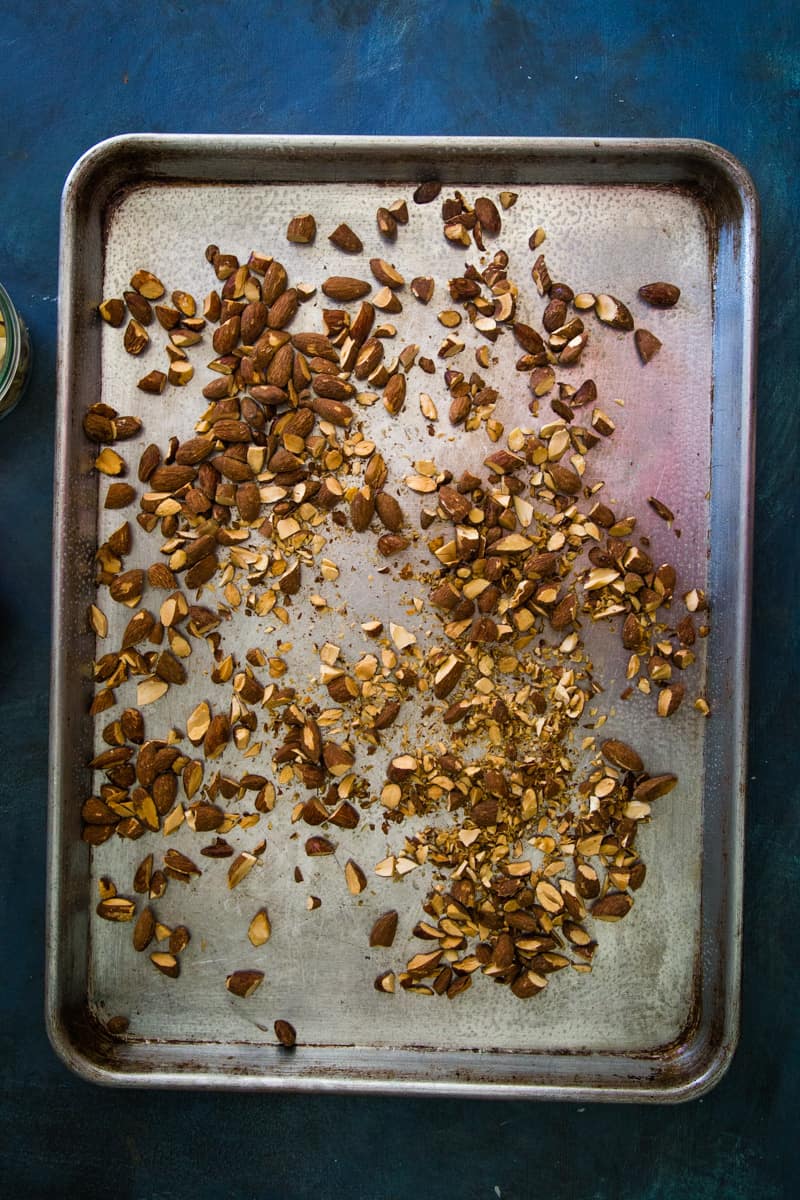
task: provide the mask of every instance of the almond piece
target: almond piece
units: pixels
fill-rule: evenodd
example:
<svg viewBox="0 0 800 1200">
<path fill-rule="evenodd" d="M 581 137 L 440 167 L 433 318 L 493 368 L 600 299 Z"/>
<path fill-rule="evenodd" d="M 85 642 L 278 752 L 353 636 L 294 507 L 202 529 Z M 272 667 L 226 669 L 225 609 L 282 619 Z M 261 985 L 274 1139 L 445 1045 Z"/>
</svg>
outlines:
<svg viewBox="0 0 800 1200">
<path fill-rule="evenodd" d="M 398 913 L 394 910 L 389 910 L 378 917 L 372 927 L 369 938 L 369 945 L 373 947 L 391 947 L 396 934 L 398 921 Z"/>
<path fill-rule="evenodd" d="M 264 972 L 251 969 L 244 969 L 235 971 L 226 977 L 226 989 L 238 998 L 248 998 L 256 991 L 263 981 Z"/>
<path fill-rule="evenodd" d="M 635 331 L 634 340 L 636 348 L 642 362 L 646 364 L 656 355 L 661 348 L 662 344 L 660 340 L 648 330 L 643 328 L 640 328 Z"/>
<path fill-rule="evenodd" d="M 346 223 L 341 223 L 329 236 L 328 240 L 339 249 L 348 253 L 360 253 L 363 249 L 363 244 L 361 240 L 358 236 Z"/>
<path fill-rule="evenodd" d="M 316 221 L 312 214 L 306 213 L 292 218 L 289 223 L 286 236 L 288 241 L 297 244 L 308 244 L 314 241 L 316 233 Z"/>
<path fill-rule="evenodd" d="M 277 1019 L 274 1023 L 274 1029 L 275 1035 L 279 1043 L 285 1048 L 290 1049 L 294 1047 L 296 1043 L 296 1032 L 294 1026 L 288 1021 L 281 1019 Z"/>
</svg>

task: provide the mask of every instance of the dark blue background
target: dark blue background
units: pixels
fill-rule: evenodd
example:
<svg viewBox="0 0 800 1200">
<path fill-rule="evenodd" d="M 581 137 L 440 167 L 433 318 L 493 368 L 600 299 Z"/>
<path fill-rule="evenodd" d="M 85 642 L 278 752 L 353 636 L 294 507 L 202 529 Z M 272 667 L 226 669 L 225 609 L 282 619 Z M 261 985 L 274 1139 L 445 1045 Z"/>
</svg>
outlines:
<svg viewBox="0 0 800 1200">
<path fill-rule="evenodd" d="M 790 1 L 556 3 L 338 0 L 334 3 L 45 3 L 0 5 L 0 276 L 29 323 L 36 351 L 32 385 L 22 406 L 0 426 L 0 768 L 3 983 L 0 989 L 0 1187 L 8 1196 L 172 1197 L 186 1195 L 343 1198 L 580 1196 L 584 1200 L 748 1196 L 764 1200 L 797 1194 L 798 1006 L 798 551 L 797 507 L 800 189 L 798 182 L 800 67 L 797 6 Z M 131 131 L 680 136 L 715 140 L 744 160 L 762 196 L 763 222 L 750 772 L 742 1040 L 731 1071 L 709 1097 L 678 1109 L 103 1091 L 78 1082 L 58 1063 L 47 1045 L 42 1020 L 44 869 L 48 697 L 50 530 L 59 197 L 64 177 L 79 154 L 104 136 Z"/>
</svg>

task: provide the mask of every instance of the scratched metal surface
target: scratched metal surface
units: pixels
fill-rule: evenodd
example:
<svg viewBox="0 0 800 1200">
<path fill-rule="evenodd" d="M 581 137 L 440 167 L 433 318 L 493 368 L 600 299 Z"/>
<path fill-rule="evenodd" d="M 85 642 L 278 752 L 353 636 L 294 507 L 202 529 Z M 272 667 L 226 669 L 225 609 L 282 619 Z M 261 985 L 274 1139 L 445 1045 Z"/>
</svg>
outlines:
<svg viewBox="0 0 800 1200">
<path fill-rule="evenodd" d="M 131 947 L 128 930 L 92 920 L 86 950 L 88 1007 L 101 1020 L 120 1011 L 131 1016 L 130 1039 L 115 1070 L 157 1078 L 177 1069 L 231 1083 L 237 1063 L 250 1078 L 321 1084 L 327 1072 L 357 1086 L 388 1075 L 407 1047 L 421 1047 L 409 1074 L 433 1067 L 427 1047 L 452 1052 L 451 1064 L 437 1065 L 438 1084 L 448 1086 L 464 1068 L 459 1052 L 518 1052 L 495 1070 L 483 1064 L 482 1083 L 508 1075 L 556 1089 L 571 1055 L 582 1054 L 613 1089 L 618 1071 L 644 1076 L 636 1055 L 663 1056 L 662 1048 L 680 1039 L 692 1015 L 711 948 L 700 911 L 703 870 L 721 885 L 720 847 L 703 843 L 704 795 L 708 802 L 707 724 L 687 705 L 669 722 L 660 721 L 643 697 L 620 703 L 626 655 L 610 630 L 595 627 L 585 637 L 606 693 L 599 699 L 608 732 L 641 747 L 652 772 L 677 769 L 681 783 L 639 835 L 649 876 L 628 919 L 596 930 L 600 947 L 591 976 L 555 976 L 543 995 L 525 1004 L 483 978 L 455 1004 L 412 995 L 380 996 L 370 986 L 377 971 L 401 965 L 419 944 L 409 937 L 429 880 L 424 868 L 393 884 L 370 873 L 375 861 L 400 846 L 408 824 L 386 836 L 377 828 L 341 833 L 336 859 L 308 860 L 289 820 L 292 790 L 256 828 L 228 838 L 239 849 L 267 836 L 265 860 L 233 894 L 224 887 L 225 864 L 202 861 L 206 874 L 188 889 L 173 882 L 157 909 L 160 920 L 187 923 L 194 934 L 178 983 L 162 978 Z M 587 478 L 606 480 L 603 497 L 620 512 L 637 512 L 658 561 L 674 561 L 684 585 L 708 586 L 714 322 L 713 287 L 718 233 L 713 207 L 682 187 L 632 186 L 637 170 L 610 172 L 615 181 L 526 183 L 524 161 L 512 184 L 520 196 L 496 242 L 510 253 L 510 272 L 522 285 L 521 317 L 537 324 L 542 305 L 529 278 L 528 235 L 537 224 L 548 230 L 544 248 L 552 274 L 579 289 L 609 290 L 630 301 L 635 317 L 663 337 L 664 350 L 647 368 L 641 366 L 629 337 L 598 329 L 575 376 L 596 378 L 602 404 L 618 424 L 613 438 L 589 456 Z M 410 206 L 411 224 L 388 250 L 374 230 L 374 208 L 412 190 L 410 183 L 375 183 L 392 172 L 392 159 L 375 161 L 373 179 L 318 183 L 311 153 L 297 182 L 143 184 L 125 193 L 108 222 L 102 271 L 99 259 L 87 277 L 97 292 L 73 297 L 78 339 L 89 307 L 100 295 L 119 294 L 135 268 L 144 264 L 168 283 L 202 296 L 214 282 L 202 252 L 208 240 L 242 257 L 255 247 L 282 259 L 293 281 L 316 282 L 335 272 L 368 275 L 367 258 L 382 252 L 406 274 L 433 274 L 439 286 L 428 310 L 409 299 L 398 318 L 398 346 L 412 340 L 434 354 L 443 333 L 434 313 L 446 305 L 443 283 L 469 258 L 441 238 L 438 205 Z M 404 611 L 423 588 L 377 572 L 372 540 L 333 537 L 325 552 L 344 568 L 338 584 L 319 587 L 335 610 L 307 626 L 238 616 L 222 630 L 226 651 L 289 643 L 290 679 L 312 679 L 318 667 L 316 648 L 327 639 L 342 645 L 349 658 L 367 649 L 359 623 Z M 390 465 L 390 479 L 410 514 L 419 506 L 399 482 L 417 456 L 455 471 L 478 467 L 490 447 L 481 434 L 454 434 L 445 417 L 431 438 L 417 409 L 416 395 L 427 390 L 446 413 L 443 385 L 417 368 L 411 372 L 406 412 L 394 421 L 378 406 L 358 414 Z M 134 382 L 157 361 L 124 355 L 119 331 L 102 328 L 99 367 L 102 400 L 144 419 L 143 437 L 122 447 L 131 465 L 147 442 L 188 436 L 204 403 L 198 391 L 208 376 L 201 366 L 189 388 L 145 398 Z M 157 834 L 133 843 L 111 841 L 92 854 L 90 871 L 74 875 L 78 903 L 65 919 L 78 920 L 102 875 L 110 875 L 125 894 L 135 865 L 147 851 L 167 848 Z M 145 712 L 148 737 L 182 726 L 197 700 L 218 701 L 196 648 L 188 683 Z M 490 377 L 503 396 L 496 415 L 507 427 L 530 427 L 525 380 L 513 371 L 514 349 L 507 337 L 496 344 L 500 363 Z M 278 1067 L 272 1047 L 261 1058 L 243 1049 L 271 1042 L 274 1017 L 292 1019 L 306 1045 L 332 1048 Z M 680 281 L 682 304 L 666 314 L 649 310 L 636 299 L 637 286 L 653 277 Z M 392 951 L 369 951 L 366 937 L 375 914 L 390 906 L 400 910 L 400 933 Z M 265 969 L 265 984 L 250 1002 L 235 1001 L 224 989 L 225 974 L 244 965 Z M 355 260 L 330 248 L 324 234 L 344 217 L 363 236 L 365 252 Z M 290 246 L 283 235 L 291 214 L 314 211 L 320 230 L 314 247 Z M 249 916 L 265 902 L 274 922 L 269 946 L 254 951 L 244 937 Z M 368 871 L 369 887 L 357 901 L 345 891 L 341 867 L 351 855 Z M 470 196 L 498 191 L 497 163 L 491 187 L 458 170 L 458 153 L 450 157 L 450 181 Z M 137 532 L 127 566 L 148 566 L 160 541 Z M 678 539 L 645 505 L 650 493 L 664 499 L 677 514 Z M 88 597 L 85 579 L 72 580 L 66 618 L 77 623 Z M 117 645 L 130 611 L 105 602 L 110 624 L 107 645 Z M 706 690 L 704 647 L 689 683 L 690 698 Z M 432 624 L 425 610 L 402 620 L 423 640 Z M 198 839 L 183 829 L 168 841 L 197 858 Z M 298 328 L 320 327 L 317 296 L 296 321 Z M 100 511 L 96 530 L 102 540 L 120 522 L 120 514 Z M 385 759 L 376 754 L 370 765 L 374 791 L 380 787 Z M 185 1045 L 186 1056 L 162 1052 L 152 1043 Z M 248 767 L 270 775 L 268 740 L 262 759 Z M 218 765 L 240 770 L 238 755 L 225 754 Z M 304 908 L 309 892 L 323 898 L 319 911 Z M 715 1002 L 719 1021 L 731 999 L 721 992 Z M 671 182 L 669 167 L 652 172 L 660 184 Z M 292 882 L 294 863 L 302 867 L 305 883 Z M 401 730 L 386 751 L 400 748 Z M 419 744 L 412 726 L 406 741 Z"/>
</svg>

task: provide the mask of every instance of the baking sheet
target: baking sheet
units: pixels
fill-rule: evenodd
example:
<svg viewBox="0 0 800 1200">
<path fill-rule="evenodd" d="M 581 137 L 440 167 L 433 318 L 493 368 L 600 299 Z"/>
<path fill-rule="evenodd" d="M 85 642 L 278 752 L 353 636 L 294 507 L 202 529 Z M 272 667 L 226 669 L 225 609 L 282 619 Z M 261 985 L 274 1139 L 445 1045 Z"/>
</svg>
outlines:
<svg viewBox="0 0 800 1200">
<path fill-rule="evenodd" d="M 731 420 L 747 422 L 754 267 L 752 192 L 740 170 L 721 154 L 693 143 L 490 143 L 290 143 L 273 139 L 129 139 L 98 148 L 78 168 L 66 193 L 62 273 L 61 457 L 59 487 L 51 850 L 50 1017 L 54 1040 L 70 1063 L 90 1074 L 128 1082 L 414 1088 L 669 1098 L 703 1086 L 727 1059 L 735 1030 L 741 744 L 728 740 L 744 712 L 747 512 L 732 501 L 749 483 L 749 438 L 731 438 Z M 256 829 L 227 835 L 237 850 L 267 836 L 264 864 L 231 893 L 220 880 L 171 886 L 157 911 L 167 925 L 184 921 L 194 932 L 177 984 L 156 974 L 119 928 L 91 918 L 99 875 L 110 875 L 126 895 L 133 868 L 152 845 L 112 840 L 90 855 L 75 841 L 94 735 L 75 707 L 94 652 L 83 632 L 92 572 L 65 571 L 70 542 L 82 561 L 122 518 L 98 508 L 89 447 L 78 430 L 83 409 L 96 398 L 144 419 L 142 438 L 117 447 L 133 466 L 145 443 L 189 436 L 202 406 L 203 368 L 191 387 L 150 398 L 135 390 L 145 362 L 123 354 L 120 331 L 97 327 L 90 308 L 103 295 L 119 295 L 138 265 L 201 297 L 215 282 L 202 253 L 209 240 L 244 260 L 252 248 L 277 255 L 294 281 L 320 282 L 330 273 L 363 275 L 373 253 L 394 260 L 406 276 L 433 274 L 438 294 L 426 311 L 409 300 L 396 325 L 433 357 L 443 332 L 433 314 L 447 305 L 443 283 L 478 254 L 454 250 L 440 235 L 439 205 L 410 206 L 412 225 L 388 251 L 374 227 L 374 208 L 410 192 L 430 168 L 470 198 L 511 185 L 520 199 L 504 216 L 501 243 L 526 290 L 521 317 L 536 325 L 541 303 L 526 283 L 529 232 L 541 224 L 550 273 L 575 287 L 632 297 L 645 275 L 681 282 L 681 305 L 657 317 L 664 350 L 646 369 L 622 335 L 595 337 L 584 355 L 580 377 L 591 376 L 618 427 L 611 442 L 589 456 L 589 471 L 607 482 L 602 497 L 621 511 L 638 512 L 657 561 L 674 561 L 682 581 L 707 588 L 713 598 L 715 631 L 693 671 L 691 695 L 709 693 L 715 716 L 706 723 L 687 704 L 667 723 L 642 696 L 620 703 L 627 654 L 608 630 L 591 629 L 587 642 L 604 684 L 605 733 L 644 748 L 650 772 L 677 768 L 682 782 L 636 839 L 649 874 L 632 913 L 621 924 L 592 926 L 600 944 L 591 976 L 554 976 L 544 994 L 524 1004 L 483 978 L 455 1003 L 404 993 L 381 997 L 370 986 L 377 971 L 400 966 L 421 945 L 409 936 L 430 880 L 422 868 L 400 883 L 375 878 L 369 867 L 401 844 L 409 825 L 385 835 L 377 826 L 340 837 L 337 858 L 310 859 L 289 820 L 291 794 Z M 350 536 L 331 542 L 331 558 L 351 566 L 325 593 L 335 608 L 303 632 L 262 620 L 236 631 L 231 648 L 291 641 L 291 676 L 317 669 L 312 641 L 363 650 L 359 622 L 405 610 L 423 588 L 377 571 L 386 563 L 362 555 Z M 418 391 L 429 391 L 446 413 L 442 383 L 416 369 L 410 376 L 407 408 L 398 422 L 377 406 L 364 413 L 364 427 L 381 446 L 396 483 L 418 456 L 455 471 L 478 467 L 491 446 L 482 434 L 460 435 L 444 418 L 431 438 L 416 406 Z M 527 390 L 507 349 L 490 377 L 503 396 L 495 414 L 507 427 L 531 427 Z M 192 667 L 190 681 L 145 714 L 149 734 L 184 722 L 195 702 L 212 696 Z M 221 986 L 228 971 L 251 965 L 267 970 L 264 985 L 250 1002 L 235 1001 Z M 366 939 L 375 914 L 397 907 L 402 931 L 392 951 L 369 951 Z M 354 260 L 329 247 L 324 234 L 344 218 L 363 235 L 365 253 Z M 313 248 L 285 243 L 287 219 L 299 211 L 315 212 L 320 232 Z M 274 934 L 265 950 L 253 950 L 243 937 L 250 914 L 266 902 Z M 291 1057 L 274 1050 L 272 1020 L 291 1019 L 303 1044 Z M 369 888 L 356 900 L 345 890 L 341 866 L 351 854 L 368 872 Z M 676 512 L 680 539 L 645 508 L 654 493 Z M 103 1035 L 104 1020 L 121 1011 L 132 1018 L 127 1039 L 114 1043 Z M 117 644 L 131 611 L 108 603 L 109 646 Z M 125 567 L 149 565 L 157 539 L 139 537 Z M 197 857 L 197 838 L 182 829 L 167 843 Z M 320 294 L 303 308 L 303 328 L 319 328 Z M 730 369 L 732 335 L 742 356 L 744 384 Z M 89 237 L 80 264 L 74 258 L 77 229 Z M 725 545 L 734 526 L 741 540 L 733 563 Z M 635 316 L 654 328 L 655 317 L 632 301 Z M 430 613 L 404 621 L 423 634 Z M 320 910 L 305 910 L 309 892 L 324 899 Z M 270 775 L 268 749 L 253 769 Z M 306 882 L 293 883 L 294 863 L 301 865 Z"/>
</svg>

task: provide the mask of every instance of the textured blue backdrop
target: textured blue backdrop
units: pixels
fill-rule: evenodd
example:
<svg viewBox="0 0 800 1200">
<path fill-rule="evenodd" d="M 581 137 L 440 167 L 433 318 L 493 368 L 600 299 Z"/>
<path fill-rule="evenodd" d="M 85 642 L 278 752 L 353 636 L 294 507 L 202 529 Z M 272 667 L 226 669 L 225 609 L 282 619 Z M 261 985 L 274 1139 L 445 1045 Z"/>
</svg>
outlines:
<svg viewBox="0 0 800 1200">
<path fill-rule="evenodd" d="M 30 324 L 36 352 L 32 386 L 21 408 L 0 426 L 0 812 L 5 979 L 0 992 L 0 1155 L 5 1195 L 162 1198 L 186 1195 L 353 1198 L 581 1196 L 584 1200 L 745 1197 L 767 1200 L 797 1194 L 798 1020 L 797 892 L 800 881 L 797 808 L 798 580 L 798 263 L 800 58 L 796 4 L 786 0 L 759 7 L 750 0 L 551 3 L 343 0 L 330 3 L 158 2 L 134 5 L 30 2 L 0 5 L 0 162 L 0 276 Z M 764 205 L 751 743 L 743 1029 L 740 1048 L 728 1077 L 705 1100 L 675 1109 L 177 1094 L 128 1094 L 95 1090 L 70 1077 L 48 1050 L 41 1017 L 49 629 L 50 524 L 59 194 L 65 175 L 82 150 L 112 133 L 173 131 L 692 136 L 719 142 L 742 159 L 753 174 Z"/>
</svg>

